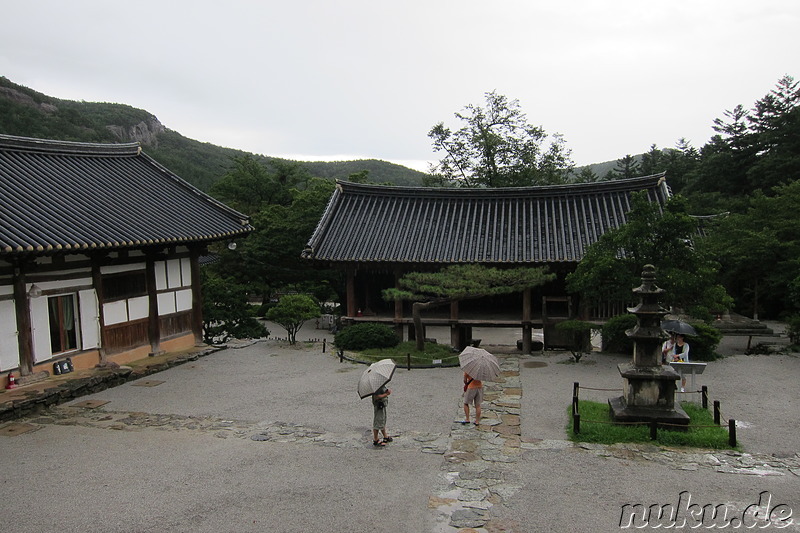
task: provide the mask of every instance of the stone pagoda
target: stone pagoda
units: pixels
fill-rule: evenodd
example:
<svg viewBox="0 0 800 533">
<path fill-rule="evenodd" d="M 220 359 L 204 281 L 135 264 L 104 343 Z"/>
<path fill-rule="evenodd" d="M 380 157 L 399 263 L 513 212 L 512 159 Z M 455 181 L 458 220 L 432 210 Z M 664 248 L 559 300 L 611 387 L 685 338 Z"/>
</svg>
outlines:
<svg viewBox="0 0 800 533">
<path fill-rule="evenodd" d="M 642 285 L 632 291 L 639 295 L 640 303 L 634 308 L 628 308 L 629 312 L 637 316 L 637 325 L 625 333 L 635 342 L 632 362 L 619 364 L 618 369 L 624 381 L 623 396 L 609 400 L 610 411 L 613 422 L 654 422 L 673 424 L 685 427 L 689 422 L 689 417 L 675 401 L 675 395 L 680 376 L 670 365 L 661 365 L 661 346 L 666 336 L 661 327 L 661 320 L 668 312 L 659 305 L 658 299 L 665 291 L 655 285 L 655 266 L 646 264 L 642 273 Z"/>
</svg>

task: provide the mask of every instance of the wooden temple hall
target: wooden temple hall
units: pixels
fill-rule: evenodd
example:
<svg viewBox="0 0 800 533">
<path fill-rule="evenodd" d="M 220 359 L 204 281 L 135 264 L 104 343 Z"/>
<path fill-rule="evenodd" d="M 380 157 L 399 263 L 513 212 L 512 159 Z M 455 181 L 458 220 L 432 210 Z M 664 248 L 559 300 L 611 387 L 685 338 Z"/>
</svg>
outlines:
<svg viewBox="0 0 800 533">
<path fill-rule="evenodd" d="M 9 372 L 31 381 L 44 377 L 59 364 L 68 361 L 71 368 L 90 368 L 99 364 L 122 364 L 166 351 L 181 351 L 201 342 L 203 325 L 199 259 L 211 242 L 239 239 L 254 231 L 246 216 L 209 197 L 143 153 L 138 144 L 93 144 L 34 139 L 0 135 L 0 330 L 0 386 L 4 386 Z"/>
<path fill-rule="evenodd" d="M 663 174 L 598 183 L 516 188 L 477 189 L 380 186 L 339 182 L 302 256 L 327 267 L 344 270 L 346 277 L 345 317 L 350 321 L 375 321 L 393 324 L 400 334 L 411 321 L 410 302 L 384 302 L 380 291 L 393 286 L 406 272 L 434 270 L 453 264 L 477 263 L 494 267 L 546 266 L 558 276 L 556 280 L 538 289 L 507 297 L 463 301 L 438 314 L 431 312 L 423 316 L 424 325 L 450 325 L 452 344 L 459 349 L 470 342 L 472 327 L 520 327 L 523 351 L 530 351 L 532 329 L 544 329 L 545 346 L 557 346 L 559 341 L 554 324 L 561 320 L 578 317 L 579 302 L 565 293 L 565 275 L 575 269 L 589 246 L 606 232 L 625 224 L 632 192 L 645 191 L 650 201 L 663 205 L 672 194 Z M 581 318 L 601 320 L 614 315 L 613 309 L 598 309 L 583 311 Z M 413 326 L 408 327 L 409 338 L 413 338 Z"/>
</svg>

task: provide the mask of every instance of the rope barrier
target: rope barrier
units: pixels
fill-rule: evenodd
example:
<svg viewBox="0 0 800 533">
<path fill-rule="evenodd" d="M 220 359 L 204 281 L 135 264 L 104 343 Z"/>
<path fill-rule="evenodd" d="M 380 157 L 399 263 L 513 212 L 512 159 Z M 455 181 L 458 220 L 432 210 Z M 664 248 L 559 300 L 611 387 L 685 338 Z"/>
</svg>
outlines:
<svg viewBox="0 0 800 533">
<path fill-rule="evenodd" d="M 732 447 L 736 447 L 736 428 L 734 419 L 727 420 L 723 417 L 719 405 L 719 401 L 714 401 L 714 424 L 710 425 L 704 424 L 678 424 L 666 422 L 650 421 L 634 421 L 630 422 L 616 421 L 582 420 L 589 423 L 611 425 L 650 426 L 651 439 L 656 440 L 657 427 L 668 428 L 674 427 L 684 430 L 691 430 L 703 428 L 714 428 L 723 429 L 728 425 L 729 443 Z M 580 433 L 580 426 L 581 418 L 579 410 L 579 389 L 599 391 L 621 391 L 625 389 L 614 389 L 583 387 L 577 382 L 573 382 L 572 412 L 573 424 L 573 432 L 576 434 Z M 691 391 L 675 391 L 676 394 L 689 394 L 700 393 L 703 400 L 703 409 L 707 408 L 707 387 L 704 386 L 701 390 Z"/>
</svg>

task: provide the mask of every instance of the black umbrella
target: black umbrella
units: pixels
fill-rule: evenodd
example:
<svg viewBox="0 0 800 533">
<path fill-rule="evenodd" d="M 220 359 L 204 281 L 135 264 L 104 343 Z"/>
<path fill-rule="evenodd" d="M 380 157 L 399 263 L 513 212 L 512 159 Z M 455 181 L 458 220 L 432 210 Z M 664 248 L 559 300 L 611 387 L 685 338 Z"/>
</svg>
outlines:
<svg viewBox="0 0 800 533">
<path fill-rule="evenodd" d="M 665 331 L 672 332 L 676 334 L 685 335 L 697 335 L 697 333 L 693 326 L 687 323 L 680 320 L 667 320 L 661 322 L 661 326 Z"/>
</svg>

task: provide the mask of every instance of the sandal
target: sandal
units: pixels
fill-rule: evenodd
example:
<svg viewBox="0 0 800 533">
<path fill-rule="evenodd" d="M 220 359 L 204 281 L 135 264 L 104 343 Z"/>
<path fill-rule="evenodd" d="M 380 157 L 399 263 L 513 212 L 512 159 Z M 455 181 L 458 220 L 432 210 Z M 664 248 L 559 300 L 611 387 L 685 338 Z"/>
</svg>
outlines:
<svg viewBox="0 0 800 533">
<path fill-rule="evenodd" d="M 385 443 L 388 443 L 393 441 L 393 438 L 391 437 L 387 437 L 383 439 L 384 444 Z"/>
<path fill-rule="evenodd" d="M 379 440 L 374 440 L 373 442 L 373 446 L 377 447 L 381 447 L 386 445 L 385 444 L 383 441 Z"/>
</svg>

